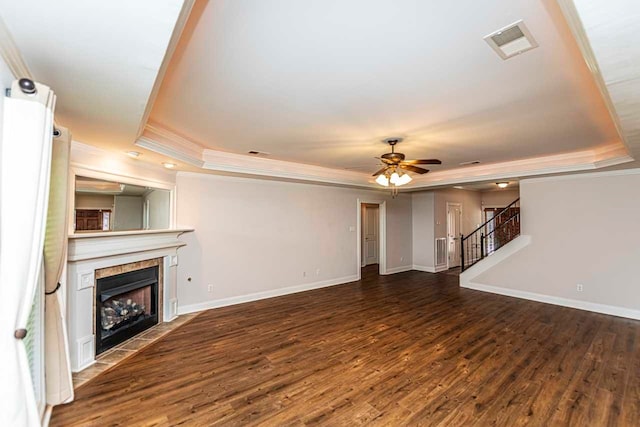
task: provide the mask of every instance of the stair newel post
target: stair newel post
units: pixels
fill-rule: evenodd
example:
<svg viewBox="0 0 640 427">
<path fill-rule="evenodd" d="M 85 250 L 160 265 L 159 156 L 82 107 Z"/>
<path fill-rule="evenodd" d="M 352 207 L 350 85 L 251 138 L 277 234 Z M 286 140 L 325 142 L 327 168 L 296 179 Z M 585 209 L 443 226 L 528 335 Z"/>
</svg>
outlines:
<svg viewBox="0 0 640 427">
<path fill-rule="evenodd" d="M 464 242 L 464 238 L 463 234 L 460 234 L 461 256 L 461 271 L 464 271 L 465 267 L 465 259 Z"/>
<path fill-rule="evenodd" d="M 484 233 L 481 233 L 480 237 L 481 255 L 481 259 L 484 259 L 485 255 L 485 238 Z"/>
</svg>

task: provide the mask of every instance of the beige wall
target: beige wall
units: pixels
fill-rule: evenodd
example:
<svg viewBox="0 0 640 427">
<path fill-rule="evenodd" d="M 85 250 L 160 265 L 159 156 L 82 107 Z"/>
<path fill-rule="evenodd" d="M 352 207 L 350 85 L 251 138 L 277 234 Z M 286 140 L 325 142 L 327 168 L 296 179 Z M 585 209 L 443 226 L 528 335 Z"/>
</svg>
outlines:
<svg viewBox="0 0 640 427">
<path fill-rule="evenodd" d="M 113 231 L 134 230 L 138 230 L 142 229 L 143 212 L 142 197 L 140 196 L 114 196 L 114 202 L 113 225 Z"/>
<path fill-rule="evenodd" d="M 593 174 L 547 179 L 523 180 L 520 187 L 522 219 L 522 233 L 532 237 L 531 244 L 471 281 L 475 283 L 557 297 L 631 309 L 640 310 L 640 293 L 638 269 L 640 258 L 640 170 L 635 169 L 633 174 L 614 175 Z M 576 284 L 583 284 L 583 292 L 577 292 Z"/>
<path fill-rule="evenodd" d="M 501 190 L 481 192 L 481 202 L 483 206 L 492 207 L 505 207 L 514 201 L 519 197 L 519 189 L 505 189 Z"/>
<path fill-rule="evenodd" d="M 170 193 L 168 190 L 154 189 L 144 193 L 142 203 L 144 204 L 148 204 L 148 221 L 147 228 L 152 230 L 159 229 L 167 229 L 170 225 L 170 213 L 171 209 L 170 202 Z"/>
<path fill-rule="evenodd" d="M 434 219 L 435 209 L 435 192 L 420 192 L 418 193 L 412 193 L 412 219 L 413 241 L 413 265 L 417 268 L 435 268 L 435 223 Z"/>
<path fill-rule="evenodd" d="M 427 268 L 428 269 L 435 268 L 435 239 L 447 237 L 447 203 L 459 203 L 462 207 L 462 232 L 466 234 L 472 231 L 481 224 L 482 216 L 481 193 L 473 191 L 453 189 L 429 191 L 412 193 L 412 201 L 413 265 L 419 269 Z"/>
<path fill-rule="evenodd" d="M 462 225 L 462 234 L 468 234 L 477 228 L 482 222 L 481 194 L 479 192 L 454 189 L 448 189 L 446 190 L 439 190 L 435 191 L 435 238 L 446 237 L 447 225 L 447 217 L 446 206 L 447 202 L 454 203 L 461 203 L 463 214 Z"/>
<path fill-rule="evenodd" d="M 75 205 L 76 209 L 95 209 L 112 210 L 114 203 L 114 196 L 112 195 L 84 194 L 82 193 L 75 193 Z"/>
<path fill-rule="evenodd" d="M 177 178 L 177 225 L 195 227 L 195 233 L 185 233 L 181 238 L 188 244 L 179 251 L 178 283 L 180 307 L 212 303 L 227 298 L 238 298 L 257 293 L 266 293 L 286 288 L 322 282 L 328 283 L 355 277 L 358 272 L 357 244 L 360 237 L 355 229 L 359 213 L 356 200 L 387 200 L 387 268 L 410 267 L 412 260 L 412 239 L 411 196 L 401 194 L 395 200 L 391 198 L 388 191 L 372 191 L 317 185 L 242 178 L 225 177 L 203 174 L 180 173 Z M 210 284 L 214 286 L 212 292 L 207 291 Z"/>
</svg>

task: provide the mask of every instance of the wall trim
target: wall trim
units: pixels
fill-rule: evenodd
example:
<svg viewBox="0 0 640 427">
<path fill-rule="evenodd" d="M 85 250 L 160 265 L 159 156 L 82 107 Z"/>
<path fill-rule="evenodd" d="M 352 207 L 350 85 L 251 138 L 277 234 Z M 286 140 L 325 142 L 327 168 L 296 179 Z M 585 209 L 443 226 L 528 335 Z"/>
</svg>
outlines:
<svg viewBox="0 0 640 427">
<path fill-rule="evenodd" d="M 588 171 L 630 162 L 634 160 L 627 152 L 625 146 L 620 142 L 612 146 L 598 147 L 592 150 L 580 151 L 557 155 L 545 156 L 485 165 L 453 169 L 439 172 L 435 172 L 415 178 L 412 183 L 406 186 L 407 190 L 417 190 L 448 185 L 461 184 L 472 182 L 488 180 L 497 180 L 540 175 Z"/>
<path fill-rule="evenodd" d="M 344 277 L 288 287 L 227 298 L 205 301 L 200 303 L 178 306 L 178 315 L 180 315 L 202 311 L 210 309 L 234 305 L 281 296 L 322 288 L 350 283 L 358 280 L 357 275 L 344 276 Z"/>
<path fill-rule="evenodd" d="M 391 268 L 387 268 L 386 273 L 382 273 L 383 275 L 387 275 L 410 271 L 413 269 L 413 265 L 406 265 L 404 266 L 395 267 Z"/>
<path fill-rule="evenodd" d="M 412 270 L 430 273 L 437 273 L 448 270 L 447 266 L 445 265 L 435 267 L 433 266 L 424 266 L 415 264 L 413 265 L 412 266 Z"/>
<path fill-rule="evenodd" d="M 577 300 L 555 296 L 535 293 L 521 290 L 511 289 L 486 285 L 471 282 L 464 285 L 461 284 L 461 287 L 505 296 L 523 299 L 544 303 L 567 307 L 604 314 L 633 319 L 640 320 L 640 310 L 636 310 L 627 308 L 596 303 L 582 300 Z"/>
<path fill-rule="evenodd" d="M 148 137 L 143 135 L 136 140 L 134 144 L 137 146 L 166 156 L 180 161 L 187 164 L 198 167 L 202 167 L 204 163 L 202 159 L 182 149 L 175 146 L 172 146 L 166 143 L 160 143 Z"/>
<path fill-rule="evenodd" d="M 222 173 L 238 174 L 259 178 L 270 178 L 376 189 L 381 189 L 368 174 L 332 168 L 208 149 L 185 137 L 180 136 L 156 123 L 146 125 L 143 135 L 136 140 L 136 145 L 157 153 L 170 157 L 202 169 L 204 173 L 208 171 Z M 408 192 L 456 184 L 461 184 L 483 180 L 496 180 L 518 178 L 525 176 L 576 172 L 601 168 L 633 161 L 624 144 L 620 140 L 603 146 L 561 154 L 556 154 L 470 167 L 460 167 L 417 177 L 401 190 Z"/>
<path fill-rule="evenodd" d="M 585 173 L 543 177 L 536 177 L 523 179 L 519 182 L 534 183 L 540 182 L 559 181 L 577 179 L 613 176 L 636 175 L 640 174 L 640 168 L 634 168 L 630 169 L 626 169 Z"/>
<path fill-rule="evenodd" d="M 21 53 L 2 18 L 0 16 L 0 55 L 13 75 L 15 79 L 24 78 L 29 78 L 33 80 L 33 76 L 22 56 Z"/>
</svg>

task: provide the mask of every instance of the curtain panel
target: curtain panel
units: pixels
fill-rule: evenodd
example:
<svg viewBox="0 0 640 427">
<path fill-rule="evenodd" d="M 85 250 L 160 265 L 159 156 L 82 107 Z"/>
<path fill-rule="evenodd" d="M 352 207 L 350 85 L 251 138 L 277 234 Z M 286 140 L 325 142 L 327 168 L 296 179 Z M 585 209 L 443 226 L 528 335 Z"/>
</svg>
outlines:
<svg viewBox="0 0 640 427">
<path fill-rule="evenodd" d="M 45 308 L 45 377 L 46 401 L 50 406 L 73 401 L 73 387 L 70 364 L 66 324 L 64 313 L 65 306 L 60 288 L 61 276 L 67 259 L 66 255 L 68 239 L 68 213 L 69 169 L 70 147 L 71 135 L 67 129 L 59 127 L 60 135 L 53 140 L 47 219 L 44 246 Z"/>
<path fill-rule="evenodd" d="M 46 218 L 55 96 L 47 86 L 36 83 L 36 93 L 28 95 L 22 92 L 16 80 L 11 87 L 11 96 L 4 99 L 2 123 L 2 145 L 0 153 L 0 376 L 4 385 L 0 388 L 0 410 L 3 425 L 20 426 L 40 426 L 40 418 L 36 405 L 34 392 L 26 350 L 22 338 L 27 335 L 26 326 L 43 260 L 43 252 Z"/>
</svg>

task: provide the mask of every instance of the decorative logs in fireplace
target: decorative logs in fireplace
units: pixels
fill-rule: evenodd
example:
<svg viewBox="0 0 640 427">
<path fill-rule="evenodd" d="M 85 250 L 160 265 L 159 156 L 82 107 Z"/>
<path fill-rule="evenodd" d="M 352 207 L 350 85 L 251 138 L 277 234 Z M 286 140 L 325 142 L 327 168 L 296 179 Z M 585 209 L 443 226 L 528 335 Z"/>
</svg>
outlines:
<svg viewBox="0 0 640 427">
<path fill-rule="evenodd" d="M 139 304 L 130 298 L 125 299 L 127 300 L 113 299 L 105 302 L 101 308 L 101 326 L 103 330 L 113 330 L 117 329 L 125 323 L 132 323 L 145 313 L 145 304 Z"/>
<path fill-rule="evenodd" d="M 147 329 L 158 323 L 158 291 L 159 266 L 150 267 L 101 278 L 96 281 L 96 292 L 95 321 L 96 328 L 95 341 L 96 355 L 101 353 Z"/>
</svg>

